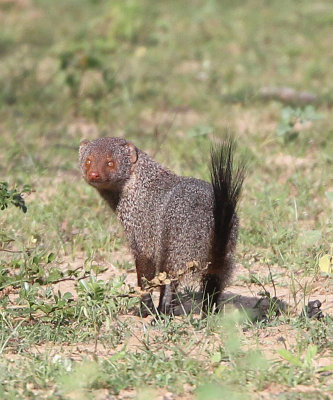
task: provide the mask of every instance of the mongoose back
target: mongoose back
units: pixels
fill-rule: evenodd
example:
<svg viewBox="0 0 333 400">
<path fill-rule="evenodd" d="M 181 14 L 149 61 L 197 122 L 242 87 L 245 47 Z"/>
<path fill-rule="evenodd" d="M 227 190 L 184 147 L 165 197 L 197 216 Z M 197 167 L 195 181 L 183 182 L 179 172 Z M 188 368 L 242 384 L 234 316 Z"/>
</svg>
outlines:
<svg viewBox="0 0 333 400">
<path fill-rule="evenodd" d="M 202 283 L 205 309 L 217 302 L 230 276 L 233 265 L 233 256 L 238 233 L 238 220 L 236 209 L 244 177 L 244 167 L 233 168 L 234 143 L 230 138 L 220 148 L 211 151 L 211 184 L 200 179 L 178 176 L 173 173 L 123 138 L 106 137 L 91 141 L 85 140 L 80 143 L 80 166 L 84 179 L 97 190 L 117 215 L 122 224 L 131 250 L 135 260 L 138 284 L 143 289 L 145 279 L 152 280 L 159 272 L 165 272 L 171 283 L 161 286 L 158 311 L 167 314 L 172 313 L 179 275 L 179 271 L 184 271 L 191 262 L 204 268 L 202 274 Z M 154 307 L 150 294 L 145 294 L 142 299 L 141 314 L 146 316 Z"/>
</svg>

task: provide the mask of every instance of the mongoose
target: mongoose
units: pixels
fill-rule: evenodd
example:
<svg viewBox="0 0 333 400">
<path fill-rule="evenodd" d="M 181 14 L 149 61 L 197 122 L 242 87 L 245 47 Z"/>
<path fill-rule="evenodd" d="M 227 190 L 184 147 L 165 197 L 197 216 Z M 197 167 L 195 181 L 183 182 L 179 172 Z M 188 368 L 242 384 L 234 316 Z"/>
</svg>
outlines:
<svg viewBox="0 0 333 400">
<path fill-rule="evenodd" d="M 230 276 L 233 265 L 233 256 L 238 233 L 238 220 L 236 209 L 244 177 L 244 167 L 233 168 L 234 141 L 230 138 L 219 148 L 211 151 L 211 183 L 195 178 L 178 176 L 152 159 L 151 157 L 123 138 L 105 137 L 91 141 L 85 140 L 80 143 L 80 166 L 84 179 L 97 190 L 117 215 L 122 224 L 131 250 L 135 260 L 138 284 L 142 289 L 145 279 L 149 281 L 161 272 L 166 272 L 171 283 L 160 286 L 158 311 L 167 314 L 172 314 L 176 290 L 178 283 L 178 271 L 184 271 L 191 261 L 206 268 L 201 275 L 204 294 L 204 309 L 216 303 Z M 150 294 L 145 294 L 142 299 L 142 315 L 146 316 L 154 307 Z"/>
</svg>

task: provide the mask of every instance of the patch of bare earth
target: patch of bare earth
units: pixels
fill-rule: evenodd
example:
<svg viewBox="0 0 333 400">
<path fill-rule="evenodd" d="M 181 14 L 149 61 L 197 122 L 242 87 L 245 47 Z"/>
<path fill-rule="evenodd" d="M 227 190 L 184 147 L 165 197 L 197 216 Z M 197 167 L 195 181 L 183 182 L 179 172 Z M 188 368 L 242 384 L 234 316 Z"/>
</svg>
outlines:
<svg viewBox="0 0 333 400">
<path fill-rule="evenodd" d="M 234 273 L 234 278 L 227 289 L 226 294 L 230 291 L 231 293 L 244 298 L 241 305 L 251 309 L 264 291 L 268 291 L 271 297 L 275 297 L 285 304 L 285 311 L 292 313 L 300 313 L 308 301 L 317 299 L 321 301 L 323 310 L 328 313 L 332 312 L 333 304 L 333 296 L 330 284 L 330 277 L 318 274 L 313 276 L 304 276 L 304 271 L 300 270 L 295 270 L 292 277 L 291 272 L 276 265 L 270 268 L 270 271 L 278 277 L 274 277 L 274 285 L 271 283 L 265 283 L 263 287 L 257 284 L 244 282 L 239 280 L 238 276 L 246 276 L 252 274 L 263 278 L 267 273 L 267 267 L 258 263 L 254 263 L 249 270 L 238 264 Z"/>
<path fill-rule="evenodd" d="M 223 125 L 229 127 L 233 132 L 237 132 L 237 135 L 244 136 L 250 134 L 257 134 L 260 126 L 260 133 L 263 135 L 271 135 L 271 133 L 276 131 L 277 124 L 276 121 L 276 116 L 272 113 L 258 113 L 258 109 L 251 109 L 245 110 L 238 105 L 234 105 L 232 111 L 234 115 L 233 116 L 227 115 L 225 117 L 222 121 Z M 257 145 L 253 144 L 253 150 L 257 149 Z M 268 143 L 264 140 L 261 145 L 265 145 Z M 250 143 L 247 145 L 251 145 Z"/>
<path fill-rule="evenodd" d="M 301 171 L 305 173 L 309 172 L 313 167 L 315 163 L 315 159 L 309 153 L 309 156 L 303 158 L 285 154 L 279 153 L 281 154 L 275 155 L 267 160 L 267 165 L 273 165 L 282 170 L 277 181 L 281 184 L 285 184 L 296 171 Z M 297 197 L 297 191 L 294 184 L 291 189 L 293 195 Z"/>
</svg>

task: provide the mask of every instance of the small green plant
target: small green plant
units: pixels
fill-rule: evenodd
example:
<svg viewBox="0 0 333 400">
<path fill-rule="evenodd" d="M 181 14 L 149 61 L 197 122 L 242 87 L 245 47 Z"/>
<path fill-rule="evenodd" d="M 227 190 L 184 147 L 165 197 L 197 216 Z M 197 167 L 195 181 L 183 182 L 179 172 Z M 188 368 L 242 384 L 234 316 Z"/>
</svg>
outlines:
<svg viewBox="0 0 333 400">
<path fill-rule="evenodd" d="M 31 189 L 29 185 L 24 185 L 22 189 L 20 190 L 19 190 L 15 188 L 11 189 L 9 188 L 9 184 L 6 182 L 0 182 L 0 210 L 4 210 L 5 209 L 9 207 L 7 206 L 13 205 L 17 207 L 23 211 L 25 214 L 27 211 L 27 207 L 24 200 L 22 196 L 23 193 L 30 193 Z"/>
<path fill-rule="evenodd" d="M 318 348 L 315 344 L 310 344 L 306 350 L 304 355 L 299 354 L 295 354 L 287 349 L 280 349 L 276 352 L 288 363 L 287 367 L 284 365 L 278 367 L 279 373 L 279 379 L 287 381 L 288 383 L 299 384 L 308 384 L 312 379 L 313 381 L 314 374 L 330 373 L 333 369 L 333 363 L 322 367 L 316 367 L 315 359 L 318 353 Z"/>
<path fill-rule="evenodd" d="M 66 279 L 65 275 L 53 262 L 55 258 L 55 254 L 46 252 L 38 249 L 28 249 L 24 251 L 15 252 L 11 255 L 15 255 L 11 260 L 3 261 L 0 265 L 0 288 L 3 288 L 7 286 L 22 287 L 24 282 L 43 284 L 53 283 L 62 279 Z M 68 275 L 72 276 L 71 270 Z"/>
<path fill-rule="evenodd" d="M 73 366 L 69 363 L 69 371 L 64 371 L 63 375 L 59 376 L 59 384 L 61 393 L 70 394 L 70 397 L 75 398 L 88 399 L 89 391 L 98 380 L 101 374 L 100 369 L 97 363 L 90 361 L 85 361 L 81 363 L 78 363 Z M 61 362 L 62 360 L 58 360 Z"/>
<path fill-rule="evenodd" d="M 98 279 L 93 275 L 86 279 L 79 280 L 78 288 L 79 300 L 77 306 L 79 319 L 85 324 L 93 327 L 94 331 L 95 345 L 95 352 L 97 348 L 97 344 L 101 329 L 104 323 L 110 326 L 110 322 L 117 313 L 132 308 L 138 301 L 137 297 L 131 295 L 126 292 L 124 282 L 124 277 L 118 277 L 108 282 Z"/>
<path fill-rule="evenodd" d="M 313 362 L 315 357 L 317 353 L 317 346 L 315 345 L 310 345 L 307 349 L 303 358 L 299 355 L 295 355 L 290 351 L 286 349 L 282 349 L 276 351 L 281 357 L 292 365 L 295 366 L 311 371 L 315 368 Z"/>
<path fill-rule="evenodd" d="M 313 106 L 308 106 L 303 109 L 299 108 L 286 107 L 282 109 L 281 114 L 281 118 L 277 128 L 277 136 L 281 139 L 286 143 L 294 140 L 298 137 L 299 131 L 306 128 L 310 126 L 312 121 L 317 120 L 322 118 L 321 114 L 317 113 Z"/>
</svg>

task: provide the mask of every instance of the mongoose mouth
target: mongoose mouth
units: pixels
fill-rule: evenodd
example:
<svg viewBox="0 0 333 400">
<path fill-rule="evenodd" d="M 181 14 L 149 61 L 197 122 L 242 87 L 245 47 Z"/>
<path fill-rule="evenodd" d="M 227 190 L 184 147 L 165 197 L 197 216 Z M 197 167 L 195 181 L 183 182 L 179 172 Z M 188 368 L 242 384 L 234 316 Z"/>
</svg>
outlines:
<svg viewBox="0 0 333 400">
<path fill-rule="evenodd" d="M 88 183 L 93 186 L 99 188 L 109 188 L 113 185 L 112 184 L 111 182 L 107 180 L 97 179 L 86 179 L 87 183 Z"/>
<path fill-rule="evenodd" d="M 97 189 L 103 189 L 112 190 L 117 190 L 118 185 L 119 187 L 119 182 L 114 180 L 96 179 L 89 179 L 87 178 L 86 180 L 88 184 L 89 184 Z"/>
</svg>

